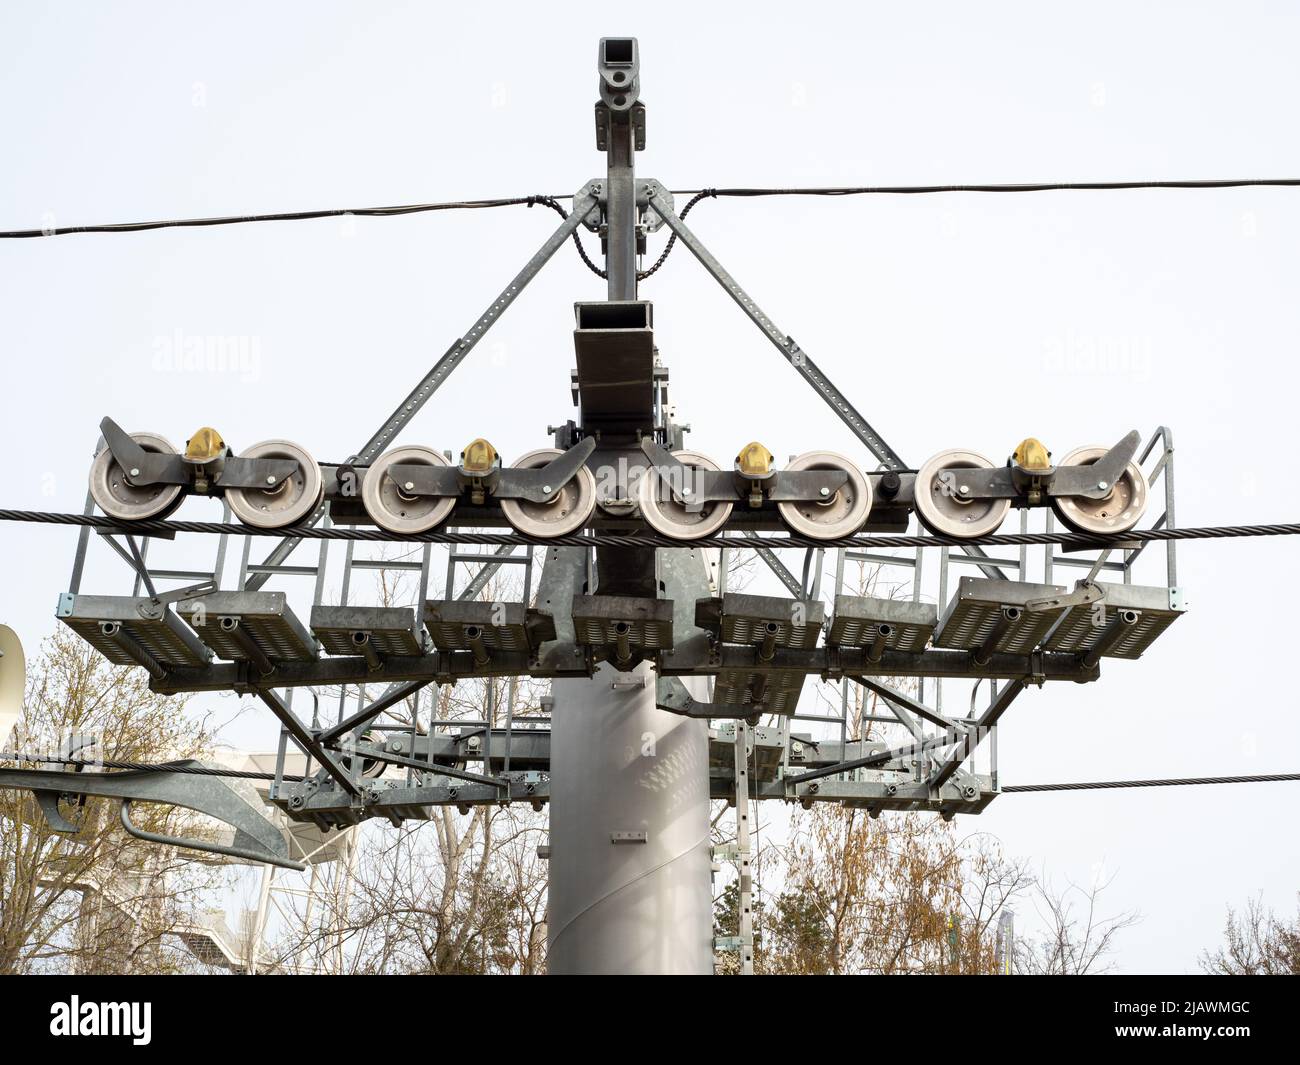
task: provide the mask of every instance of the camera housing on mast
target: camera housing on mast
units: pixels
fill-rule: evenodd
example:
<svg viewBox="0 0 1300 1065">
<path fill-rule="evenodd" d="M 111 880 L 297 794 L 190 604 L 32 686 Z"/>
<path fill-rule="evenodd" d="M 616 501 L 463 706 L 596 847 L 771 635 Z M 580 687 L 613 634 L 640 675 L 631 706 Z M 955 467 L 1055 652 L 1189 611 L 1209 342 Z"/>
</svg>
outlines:
<svg viewBox="0 0 1300 1065">
<path fill-rule="evenodd" d="M 636 38 L 618 37 L 608 37 L 600 40 L 598 50 L 599 94 L 603 103 L 613 111 L 628 111 L 635 105 L 639 97 L 639 46 Z"/>
</svg>

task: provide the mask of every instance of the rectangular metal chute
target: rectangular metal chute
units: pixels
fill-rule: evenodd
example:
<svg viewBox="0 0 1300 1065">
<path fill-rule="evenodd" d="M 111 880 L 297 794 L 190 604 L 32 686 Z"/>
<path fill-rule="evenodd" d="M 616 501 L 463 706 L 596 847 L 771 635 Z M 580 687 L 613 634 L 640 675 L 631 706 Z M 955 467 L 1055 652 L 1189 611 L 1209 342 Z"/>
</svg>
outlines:
<svg viewBox="0 0 1300 1065">
<path fill-rule="evenodd" d="M 664 650 L 673 648 L 673 603 L 669 600 L 627 596 L 601 595 L 575 595 L 573 601 L 572 614 L 577 642 L 588 646 L 599 647 L 617 646 L 623 640 L 633 649 Z"/>
<path fill-rule="evenodd" d="M 104 623 L 120 625 L 122 634 L 136 643 L 157 662 L 169 666 L 201 667 L 211 661 L 212 654 L 187 626 L 167 607 L 147 597 L 83 595 L 68 594 L 61 598 L 57 614 L 59 619 L 111 662 L 118 665 L 134 665 L 138 663 L 116 641 L 103 633 Z"/>
<path fill-rule="evenodd" d="M 362 653 L 354 639 L 353 633 L 365 633 L 373 650 L 381 656 L 418 656 L 423 650 L 416 625 L 415 611 L 409 607 L 342 606 L 314 606 L 311 615 L 311 629 L 327 653 L 333 655 L 353 656 Z"/>
<path fill-rule="evenodd" d="M 1122 611 L 1136 611 L 1137 619 L 1124 628 L 1116 641 L 1101 652 L 1102 656 L 1130 659 L 1138 659 L 1150 646 L 1185 610 L 1179 604 L 1179 590 L 1159 586 L 1153 587 L 1097 582 L 1106 594 L 1098 602 L 1072 608 L 1048 641 L 1047 649 L 1051 651 L 1086 653 L 1097 645 L 1109 628 L 1116 623 Z"/>
<path fill-rule="evenodd" d="M 534 651 L 542 642 L 555 639 L 554 621 L 549 615 L 526 608 L 523 603 L 457 600 L 426 601 L 424 615 L 425 627 L 437 648 L 446 651 L 470 650 L 479 640 L 486 649 L 516 652 Z"/>
<path fill-rule="evenodd" d="M 984 647 L 991 637 L 996 637 L 992 652 L 1027 654 L 1041 642 L 1061 615 L 1064 609 L 1034 609 L 1036 602 L 1063 595 L 1066 590 L 1062 586 L 976 577 L 962 577 L 957 592 L 946 609 L 934 639 L 934 645 L 939 648 L 973 650 Z M 1008 611 L 1020 613 L 1017 621 L 1007 624 L 1006 617 Z"/>
<path fill-rule="evenodd" d="M 933 604 L 913 601 L 842 595 L 835 598 L 834 613 L 827 637 L 828 645 L 855 648 L 872 646 L 881 634 L 882 625 L 889 630 L 882 643 L 886 649 L 912 653 L 922 652 L 931 639 L 937 624 L 937 607 Z"/>
<path fill-rule="evenodd" d="M 233 629 L 227 625 L 227 618 L 271 661 L 307 662 L 316 660 L 318 656 L 315 639 L 290 608 L 285 593 L 253 591 L 218 592 L 183 602 L 178 609 L 202 641 L 220 658 L 235 661 L 249 660 L 250 656 Z"/>
<path fill-rule="evenodd" d="M 716 638 L 726 645 L 756 647 L 759 658 L 770 660 L 777 649 L 816 650 L 824 618 L 824 606 L 820 601 L 726 592 L 722 597 L 699 599 L 696 603 L 696 625 L 714 632 Z M 721 670 L 716 679 L 712 702 L 738 706 L 753 706 L 755 711 L 786 715 L 795 713 L 806 675 L 803 671 L 734 668 Z"/>
<path fill-rule="evenodd" d="M 713 702 L 740 706 L 753 705 L 756 712 L 790 715 L 795 713 L 806 676 L 803 672 L 773 670 L 760 672 L 737 669 L 724 669 L 717 675 L 713 696 Z"/>
<path fill-rule="evenodd" d="M 815 649 L 824 619 L 824 605 L 819 601 L 738 593 L 727 593 L 720 598 L 698 600 L 696 607 L 696 625 L 716 632 L 723 643 L 743 645 L 768 645 L 774 648 Z"/>
</svg>

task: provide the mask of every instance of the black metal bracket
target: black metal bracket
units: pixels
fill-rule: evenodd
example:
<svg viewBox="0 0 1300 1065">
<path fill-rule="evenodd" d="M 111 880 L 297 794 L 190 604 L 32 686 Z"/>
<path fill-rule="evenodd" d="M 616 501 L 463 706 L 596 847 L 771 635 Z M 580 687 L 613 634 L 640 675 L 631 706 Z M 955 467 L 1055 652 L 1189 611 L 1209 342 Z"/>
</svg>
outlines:
<svg viewBox="0 0 1300 1065">
<path fill-rule="evenodd" d="M 656 706 L 660 709 L 682 716 L 693 718 L 748 719 L 764 712 L 761 705 L 739 705 L 700 701 L 691 696 L 681 679 L 675 676 L 659 676 L 656 681 Z"/>
<path fill-rule="evenodd" d="M 389 475 L 407 494 L 416 496 L 459 497 L 473 481 L 481 480 L 493 497 L 500 499 L 521 499 L 529 502 L 543 503 L 550 499 L 576 476 L 596 447 L 595 437 L 587 437 L 544 466 L 533 469 L 501 467 L 485 478 L 471 478 L 457 468 L 399 464 L 390 468 Z"/>
<path fill-rule="evenodd" d="M 1075 497 L 1091 499 L 1105 499 L 1133 459 L 1140 444 L 1139 433 L 1135 430 L 1126 435 L 1100 459 L 1091 465 L 1050 467 L 1043 470 L 1025 470 L 1012 465 L 990 469 L 966 469 L 952 472 L 953 482 L 952 491 L 960 494 L 962 499 L 1002 499 L 1023 500 L 1036 492 L 1049 497 Z"/>
<path fill-rule="evenodd" d="M 652 463 L 646 475 L 656 475 L 674 499 L 686 507 L 718 502 L 746 503 L 751 499 L 752 490 L 760 484 L 763 498 L 775 502 L 815 501 L 830 498 L 846 484 L 849 476 L 846 472 L 832 470 L 776 471 L 761 480 L 735 471 L 709 471 L 695 469 L 684 464 L 650 437 L 643 437 L 640 442 L 641 450 Z"/>
<path fill-rule="evenodd" d="M 100 430 L 109 449 L 128 483 L 134 487 L 157 485 L 182 485 L 193 489 L 201 466 L 178 454 L 169 455 L 147 452 L 110 417 L 101 419 Z M 230 488 L 274 488 L 298 471 L 298 463 L 285 459 L 247 459 L 234 456 L 228 453 L 215 461 L 219 471 L 210 479 L 208 492 L 215 494 Z"/>
</svg>

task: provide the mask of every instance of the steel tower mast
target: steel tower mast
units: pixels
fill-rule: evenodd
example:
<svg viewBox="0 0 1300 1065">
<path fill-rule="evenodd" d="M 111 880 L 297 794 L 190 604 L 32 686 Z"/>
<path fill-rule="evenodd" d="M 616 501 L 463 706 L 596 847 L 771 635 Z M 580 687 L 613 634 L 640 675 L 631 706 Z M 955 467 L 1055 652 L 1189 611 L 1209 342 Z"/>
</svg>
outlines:
<svg viewBox="0 0 1300 1065">
<path fill-rule="evenodd" d="M 1175 559 L 1174 440 L 1168 428 L 1076 448 L 1057 461 L 1038 439 L 1024 438 L 1002 465 L 965 446 L 941 451 L 914 470 L 689 229 L 662 183 L 634 176 L 646 129 L 636 40 L 600 41 L 595 128 L 607 173 L 579 187 L 567 212 L 550 196 L 498 202 L 544 204 L 564 216 L 558 227 L 350 459 L 319 464 L 299 445 L 272 439 L 236 452 L 208 426 L 186 441 L 184 455 L 157 433 L 130 433 L 104 417 L 84 515 L 19 515 L 83 526 L 57 617 L 114 664 L 143 666 L 158 694 L 229 690 L 258 697 L 280 723 L 280 742 L 265 798 L 293 821 L 325 831 L 380 817 L 394 824 L 430 819 L 439 808 L 551 803 L 550 966 L 554 973 L 708 973 L 714 952 L 737 952 L 740 973 L 753 971 L 750 800 L 838 804 L 861 810 L 979 814 L 1000 792 L 996 729 L 1020 693 L 1052 683 L 1097 681 L 1104 658 L 1138 659 L 1186 608 Z M 661 227 L 688 251 L 879 464 L 824 450 L 803 452 L 780 470 L 761 442 L 745 444 L 729 470 L 683 446 L 655 343 L 652 304 L 638 298 L 638 256 Z M 504 464 L 486 439 L 471 441 L 459 456 L 398 438 L 543 266 L 584 227 L 602 238 L 606 299 L 575 304 L 574 418 L 551 430 L 555 444 Z M 78 831 L 59 807 L 60 795 L 120 800 L 123 830 L 140 839 L 302 870 L 282 829 L 211 767 L 117 764 L 89 773 L 79 752 L 94 740 L 80 735 L 38 769 L 0 768 L 0 787 L 30 790 L 54 832 Z M 502 728 L 490 693 L 481 718 L 391 713 L 430 685 L 522 676 L 552 681 L 551 714 L 516 718 L 509 699 Z M 736 801 L 737 839 L 717 856 L 735 862 L 740 896 L 736 934 L 711 938 L 709 801 Z M 131 821 L 132 802 L 184 806 L 226 823 L 232 843 L 158 836 Z M 217 533 L 212 569 L 175 569 L 149 555 L 150 542 L 180 532 Z M 368 605 L 351 591 L 353 568 L 407 573 L 416 583 L 414 605 Z M 91 540 L 109 546 L 133 573 L 130 594 L 86 594 L 81 587 Z M 741 595 L 724 587 L 729 551 L 754 552 L 789 594 Z M 191 494 L 223 502 L 226 521 L 207 524 L 164 520 Z M 504 564 L 523 566 L 520 602 L 488 602 L 487 581 Z M 423 544 L 419 560 L 354 556 L 353 547 L 372 539 Z M 799 705 L 808 676 L 839 687 L 839 712 Z M 901 577 L 887 598 L 850 579 L 853 566 Z M 1022 535 L 1037 510 L 1045 532 L 1012 539 L 995 536 L 1014 504 Z M 446 544 L 447 579 L 440 598 L 432 597 L 434 544 Z M 834 589 L 822 594 L 823 551 L 835 549 Z M 307 539 L 319 541 L 315 563 L 286 562 Z M 238 535 L 243 554 L 231 583 L 226 540 Z M 786 548 L 803 553 L 802 579 L 777 556 Z M 252 545 L 264 535 L 283 539 L 256 563 Z M 333 721 L 321 717 L 321 694 L 338 695 Z M 454 580 L 457 565 L 478 567 L 463 588 Z M 341 560 L 328 557 L 332 539 L 349 540 Z M 537 551 L 546 556 L 534 596 L 533 563 Z M 299 582 L 294 604 L 275 586 Z M 935 536 L 903 536 L 915 521 Z M 944 678 L 960 687 L 945 703 Z"/>
<path fill-rule="evenodd" d="M 547 964 L 551 973 L 710 973 L 712 964 L 707 721 L 679 716 L 656 708 L 655 675 L 645 661 L 629 673 L 605 663 L 591 679 L 555 681 L 553 688 L 551 831 Z M 637 241 L 645 239 L 635 185 L 635 154 L 645 143 L 645 106 L 640 100 L 636 39 L 604 38 L 599 45 L 600 99 L 596 106 L 597 144 L 606 150 L 607 174 L 600 201 L 611 320 L 649 322 L 650 304 L 637 304 Z M 596 553 L 594 594 L 656 598 L 661 580 L 680 587 L 673 602 L 688 604 L 710 594 L 700 551 L 602 547 Z M 583 359 L 583 336 L 578 336 L 584 429 L 600 419 L 601 460 L 616 461 L 620 447 L 636 447 L 637 424 L 653 426 L 654 410 L 611 410 L 596 383 L 607 374 Z M 543 582 L 563 563 L 583 567 L 584 549 L 550 551 Z M 630 367 L 629 377 L 654 374 L 654 355 Z M 608 352 L 609 362 L 624 363 L 628 354 Z M 585 323 L 579 306 L 579 334 Z"/>
</svg>

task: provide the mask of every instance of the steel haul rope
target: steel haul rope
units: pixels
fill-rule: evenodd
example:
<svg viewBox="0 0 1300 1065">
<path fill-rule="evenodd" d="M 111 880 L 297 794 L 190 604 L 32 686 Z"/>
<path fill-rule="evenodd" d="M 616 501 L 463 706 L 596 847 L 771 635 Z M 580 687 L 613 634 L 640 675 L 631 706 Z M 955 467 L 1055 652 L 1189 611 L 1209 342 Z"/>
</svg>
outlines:
<svg viewBox="0 0 1300 1065">
<path fill-rule="evenodd" d="M 937 547 L 1055 545 L 1082 550 L 1114 548 L 1138 543 L 1300 535 L 1300 523 L 1292 523 L 1148 529 L 1104 536 L 1064 532 L 997 534 L 970 539 L 922 535 L 857 535 L 836 540 L 816 540 L 790 535 L 773 536 L 731 535 L 704 537 L 687 543 L 649 533 L 625 534 L 599 532 L 544 538 L 517 533 L 461 532 L 433 532 L 409 535 L 397 534 L 376 528 L 293 526 L 265 530 L 234 523 L 166 520 L 125 521 L 96 515 L 0 509 L 0 521 L 85 526 L 108 532 L 169 537 L 179 532 L 362 541 L 508 546 L 513 545 L 594 546 L 776 548 L 841 547 L 864 548 L 933 548 Z"/>
</svg>

